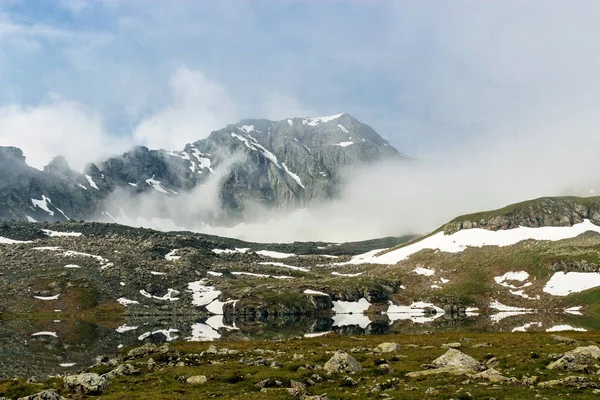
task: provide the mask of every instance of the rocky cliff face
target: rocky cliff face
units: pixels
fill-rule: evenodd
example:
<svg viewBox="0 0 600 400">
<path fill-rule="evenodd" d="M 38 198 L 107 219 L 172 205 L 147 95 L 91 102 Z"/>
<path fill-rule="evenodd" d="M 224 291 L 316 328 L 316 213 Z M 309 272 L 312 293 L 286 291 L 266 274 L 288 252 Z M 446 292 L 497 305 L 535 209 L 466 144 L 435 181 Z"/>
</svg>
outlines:
<svg viewBox="0 0 600 400">
<path fill-rule="evenodd" d="M 553 197 L 551 198 L 542 198 L 515 204 L 501 209 L 462 216 L 457 218 L 441 228 L 444 232 L 451 234 L 463 229 L 478 228 L 493 230 L 513 229 L 522 226 L 534 228 L 548 226 L 571 226 L 588 219 L 596 225 L 600 225 L 600 197 L 581 198 L 577 197 Z"/>
<path fill-rule="evenodd" d="M 359 167 L 385 159 L 406 160 L 405 156 L 400 153 L 371 128 L 345 113 L 332 116 L 313 118 L 294 118 L 281 121 L 257 120 L 244 120 L 211 133 L 209 137 L 187 145 L 182 151 L 153 150 L 138 146 L 125 153 L 96 164 L 89 164 L 83 174 L 72 171 L 62 156 L 57 158 L 41 171 L 28 167 L 20 149 L 6 147 L 0 149 L 0 189 L 0 220 L 21 219 L 49 220 L 60 219 L 87 219 L 109 214 L 103 201 L 118 189 L 134 197 L 143 193 L 156 197 L 160 201 L 192 191 L 200 197 L 204 194 L 203 185 L 218 179 L 218 201 L 227 218 L 244 219 L 249 208 L 255 205 L 281 209 L 303 207 L 315 201 L 336 197 L 344 180 L 343 171 L 348 167 Z"/>
</svg>

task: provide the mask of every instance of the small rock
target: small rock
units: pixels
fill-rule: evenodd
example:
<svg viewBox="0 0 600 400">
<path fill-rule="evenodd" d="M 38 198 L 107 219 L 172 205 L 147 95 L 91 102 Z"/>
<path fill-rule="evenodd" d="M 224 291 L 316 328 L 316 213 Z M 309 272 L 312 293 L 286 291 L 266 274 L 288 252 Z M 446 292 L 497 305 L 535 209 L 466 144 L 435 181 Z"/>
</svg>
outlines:
<svg viewBox="0 0 600 400">
<path fill-rule="evenodd" d="M 483 348 L 492 347 L 492 345 L 490 343 L 486 342 L 482 343 L 477 343 L 471 346 L 474 348 Z"/>
<path fill-rule="evenodd" d="M 442 348 L 450 349 L 450 348 L 454 349 L 458 349 L 462 347 L 462 343 L 458 342 L 454 342 L 452 343 L 446 343 L 441 345 Z"/>
<path fill-rule="evenodd" d="M 556 369 L 567 371 L 573 371 L 590 372 L 589 369 L 588 364 L 595 362 L 600 359 L 600 347 L 593 345 L 591 346 L 583 347 L 579 347 L 571 351 L 566 352 L 562 357 L 548 365 L 547 368 L 551 370 Z"/>
<path fill-rule="evenodd" d="M 196 386 L 205 384 L 207 381 L 207 380 L 206 376 L 202 375 L 194 375 L 196 376 L 191 376 L 186 380 L 187 384 Z"/>
<path fill-rule="evenodd" d="M 135 368 L 132 364 L 123 364 L 121 365 L 107 373 L 106 373 L 101 376 L 107 379 L 112 379 L 119 376 L 126 376 L 131 375 L 138 374 L 140 371 Z"/>
<path fill-rule="evenodd" d="M 214 345 L 210 345 L 207 351 L 206 350 L 206 354 L 215 355 L 218 353 L 217 347 Z"/>
<path fill-rule="evenodd" d="M 358 385 L 358 384 L 355 380 L 348 376 L 345 376 L 342 380 L 340 384 L 340 387 L 353 387 Z"/>
<path fill-rule="evenodd" d="M 554 341 L 562 343 L 569 345 L 572 345 L 576 343 L 576 340 L 573 339 L 568 337 L 557 335 L 552 335 L 551 338 Z"/>
<path fill-rule="evenodd" d="M 41 392 L 29 396 L 23 397 L 18 398 L 18 400 L 61 400 L 61 396 L 54 390 L 50 389 L 51 390 L 45 390 Z"/>
<path fill-rule="evenodd" d="M 439 393 L 439 392 L 436 388 L 432 387 L 429 387 L 426 391 L 425 393 L 429 395 L 435 395 Z"/>
<path fill-rule="evenodd" d="M 537 376 L 533 376 L 529 377 L 524 376 L 521 381 L 524 385 L 531 386 L 538 382 L 538 378 Z"/>
<path fill-rule="evenodd" d="M 474 379 L 480 379 L 489 381 L 493 383 L 498 383 L 508 381 L 508 378 L 504 376 L 498 371 L 493 368 L 491 368 L 484 371 L 474 375 L 473 376 Z"/>
<path fill-rule="evenodd" d="M 142 358 L 147 356 L 158 352 L 158 349 L 156 345 L 148 343 L 147 343 L 143 345 L 143 346 L 132 349 L 128 352 L 127 356 L 130 358 Z"/>
</svg>

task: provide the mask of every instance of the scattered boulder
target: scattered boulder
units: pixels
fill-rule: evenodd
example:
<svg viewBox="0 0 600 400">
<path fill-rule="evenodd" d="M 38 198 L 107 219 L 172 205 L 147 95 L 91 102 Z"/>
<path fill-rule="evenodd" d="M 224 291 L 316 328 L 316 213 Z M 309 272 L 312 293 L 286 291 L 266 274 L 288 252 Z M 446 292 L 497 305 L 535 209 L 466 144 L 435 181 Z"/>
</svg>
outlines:
<svg viewBox="0 0 600 400">
<path fill-rule="evenodd" d="M 206 383 L 208 381 L 207 380 L 206 376 L 202 375 L 195 375 L 197 376 L 192 376 L 186 379 L 187 384 L 194 385 L 194 386 L 198 385 L 202 385 Z"/>
<path fill-rule="evenodd" d="M 475 372 L 480 371 L 482 368 L 480 363 L 472 357 L 456 349 L 450 348 L 445 354 L 439 357 L 432 362 L 431 365 L 434 368 L 458 368 L 469 369 Z"/>
<path fill-rule="evenodd" d="M 458 342 L 453 342 L 455 343 L 446 343 L 441 345 L 442 348 L 450 349 L 450 348 L 454 349 L 458 349 L 462 347 L 462 343 Z"/>
<path fill-rule="evenodd" d="M 324 366 L 324 370 L 329 374 L 346 372 L 347 373 L 356 372 L 360 372 L 362 368 L 359 362 L 354 358 L 348 354 L 342 351 L 337 351 L 332 357 L 331 359 L 326 362 Z"/>
<path fill-rule="evenodd" d="M 538 387 L 568 386 L 571 386 L 581 388 L 597 388 L 599 384 L 592 382 L 590 378 L 585 376 L 570 376 L 565 378 L 556 380 L 552 380 L 538 383 Z"/>
<path fill-rule="evenodd" d="M 576 340 L 575 340 L 571 338 L 558 335 L 552 335 L 551 338 L 554 341 L 562 343 L 569 345 L 572 345 L 576 343 Z"/>
<path fill-rule="evenodd" d="M 54 390 L 50 389 L 51 390 L 45 390 L 41 392 L 28 396 L 19 398 L 18 400 L 60 400 L 62 399 L 60 395 Z"/>
<path fill-rule="evenodd" d="M 573 350 L 566 352 L 562 357 L 548 365 L 546 368 L 552 370 L 557 369 L 567 371 L 577 371 L 589 373 L 591 372 L 588 365 L 600 359 L 600 347 L 593 345 L 591 346 L 583 347 L 579 347 Z"/>
<path fill-rule="evenodd" d="M 81 374 L 68 376 L 64 377 L 64 383 L 65 387 L 79 394 L 86 395 L 99 395 L 108 389 L 109 383 L 105 378 L 95 373 L 85 373 Z"/>
<path fill-rule="evenodd" d="M 400 346 L 398 343 L 392 342 L 385 342 L 380 344 L 373 350 L 376 352 L 380 353 L 384 353 L 395 352 L 400 350 Z"/>
<path fill-rule="evenodd" d="M 139 370 L 135 368 L 132 364 L 121 364 L 116 368 L 107 373 L 106 373 L 101 376 L 107 379 L 112 379 L 119 376 L 126 376 L 130 375 L 139 374 L 140 372 Z"/>
<path fill-rule="evenodd" d="M 471 377 L 474 379 L 486 380 L 494 383 L 499 383 L 508 381 L 509 379 L 501 374 L 500 372 L 493 368 L 491 368 L 476 374 Z"/>
<path fill-rule="evenodd" d="M 422 365 L 427 370 L 414 372 L 406 374 L 407 377 L 416 379 L 444 373 L 455 375 L 469 375 L 481 371 L 482 367 L 480 363 L 472 357 L 458 350 L 451 348 L 443 355 L 434 360 L 431 364 Z"/>
<path fill-rule="evenodd" d="M 159 350 L 157 346 L 153 344 L 149 343 L 147 343 L 143 345 L 143 346 L 132 349 L 128 352 L 127 356 L 130 358 L 143 358 L 149 355 L 157 353 Z"/>
</svg>

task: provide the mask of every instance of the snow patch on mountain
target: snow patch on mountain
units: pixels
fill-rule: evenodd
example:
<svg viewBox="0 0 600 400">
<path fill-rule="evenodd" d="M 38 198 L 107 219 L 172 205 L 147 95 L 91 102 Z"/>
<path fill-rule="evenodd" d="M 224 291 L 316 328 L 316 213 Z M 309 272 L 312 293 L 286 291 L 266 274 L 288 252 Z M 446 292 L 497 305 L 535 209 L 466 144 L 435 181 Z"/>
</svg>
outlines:
<svg viewBox="0 0 600 400">
<path fill-rule="evenodd" d="M 543 289 L 544 292 L 556 296 L 566 296 L 572 293 L 577 293 L 600 286 L 600 273 L 592 272 L 564 272 L 560 271 L 555 273 L 549 280 Z"/>
<path fill-rule="evenodd" d="M 282 162 L 282 165 L 287 174 L 295 180 L 298 184 L 300 186 L 304 189 L 305 189 L 305 187 L 302 182 L 299 176 L 291 171 L 289 169 L 286 164 Z"/>
<path fill-rule="evenodd" d="M 90 186 L 91 187 L 97 190 L 99 190 L 99 189 L 92 177 L 89 175 L 85 175 L 86 178 Z"/>
<path fill-rule="evenodd" d="M 322 117 L 310 117 L 302 120 L 303 125 L 316 126 L 320 124 L 320 123 L 324 123 L 340 118 L 345 113 L 341 113 L 339 114 Z"/>
<path fill-rule="evenodd" d="M 163 188 L 161 181 L 156 180 L 154 179 L 155 175 L 153 175 L 152 178 L 147 179 L 146 182 L 149 185 L 155 190 L 162 193 L 167 193 L 169 192 Z"/>
<path fill-rule="evenodd" d="M 50 203 L 51 205 L 51 199 L 47 197 L 44 195 L 41 196 L 43 197 L 39 200 L 32 198 L 31 199 L 33 205 L 43 210 L 49 214 L 50 216 L 54 216 L 54 211 L 50 210 L 48 206 Z"/>
<path fill-rule="evenodd" d="M 359 264 L 368 263 L 393 265 L 424 249 L 438 249 L 443 252 L 456 253 L 464 251 L 467 247 L 497 246 L 501 247 L 513 245 L 524 240 L 543 240 L 556 241 L 575 237 L 587 231 L 600 232 L 600 228 L 586 219 L 584 221 L 569 227 L 540 227 L 536 228 L 522 227 L 511 229 L 494 231 L 478 228 L 461 230 L 455 233 L 448 235 L 442 231 L 409 245 L 388 252 L 379 256 L 373 251 L 353 257 L 347 264 Z"/>
</svg>

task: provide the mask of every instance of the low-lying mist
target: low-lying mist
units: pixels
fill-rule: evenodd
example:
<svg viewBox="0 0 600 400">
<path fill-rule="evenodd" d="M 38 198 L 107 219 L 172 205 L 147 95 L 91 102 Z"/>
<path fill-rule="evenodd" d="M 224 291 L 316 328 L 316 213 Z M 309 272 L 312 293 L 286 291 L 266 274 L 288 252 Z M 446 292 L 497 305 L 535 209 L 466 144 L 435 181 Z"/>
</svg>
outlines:
<svg viewBox="0 0 600 400">
<path fill-rule="evenodd" d="M 304 209 L 287 212 L 258 209 L 254 221 L 231 226 L 211 226 L 205 223 L 216 215 L 223 215 L 219 202 L 220 182 L 234 163 L 240 161 L 234 157 L 230 163 L 221 167 L 209 183 L 189 193 L 167 198 L 147 195 L 139 196 L 134 201 L 121 193 L 111 199 L 111 207 L 124 209 L 122 214 L 116 216 L 117 222 L 163 230 L 189 230 L 261 242 L 321 241 L 338 242 L 353 241 L 412 233 L 427 233 L 458 215 L 501 207 L 516 202 L 544 196 L 575 195 L 592 196 L 600 181 L 600 158 L 597 150 L 600 146 L 600 135 L 596 134 L 596 118 L 583 117 L 562 123 L 552 120 L 525 125 L 520 129 L 504 129 L 473 141 L 429 154 L 421 159 L 409 162 L 388 162 L 344 171 L 345 182 L 339 198 L 319 203 Z M 160 217 L 171 214 L 173 220 Z"/>
</svg>

